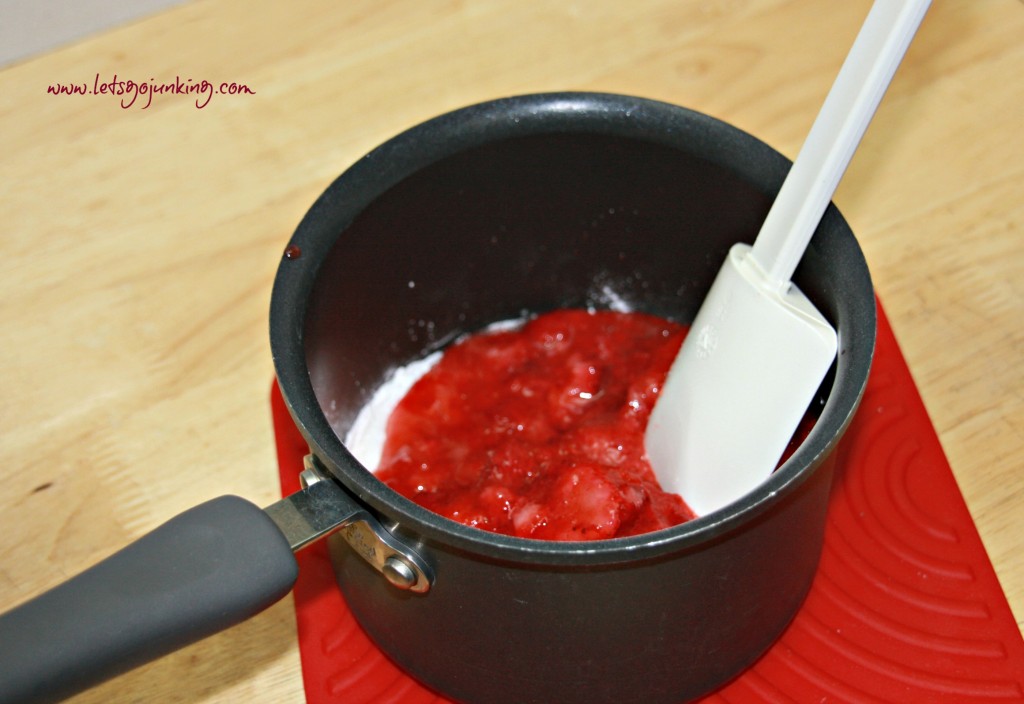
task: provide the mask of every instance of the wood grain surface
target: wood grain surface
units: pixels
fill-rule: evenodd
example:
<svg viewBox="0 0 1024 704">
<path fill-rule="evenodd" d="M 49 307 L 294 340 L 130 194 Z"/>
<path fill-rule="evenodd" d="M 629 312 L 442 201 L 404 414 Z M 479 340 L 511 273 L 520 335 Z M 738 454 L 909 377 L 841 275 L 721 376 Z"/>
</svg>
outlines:
<svg viewBox="0 0 1024 704">
<path fill-rule="evenodd" d="M 404 128 L 449 109 L 509 94 L 566 89 L 623 92 L 672 102 L 712 114 L 753 133 L 793 158 L 870 4 L 869 0 L 424 1 L 277 2 L 196 1 L 0 71 L 0 370 L 0 609 L 8 608 L 74 574 L 187 507 L 226 492 L 267 504 L 279 496 L 268 397 L 273 372 L 266 323 L 272 278 L 286 242 L 305 210 L 336 175 L 374 146 Z M 1024 4 L 1018 0 L 936 0 L 835 198 L 861 241 L 884 305 L 1016 617 L 1024 621 L 1024 407 L 1024 129 Z M 82 694 L 75 702 L 302 702 L 303 694 L 291 598 L 245 624 Z M 119 96 L 51 94 L 50 85 L 171 81 L 245 84 L 251 94 L 184 95 Z"/>
</svg>

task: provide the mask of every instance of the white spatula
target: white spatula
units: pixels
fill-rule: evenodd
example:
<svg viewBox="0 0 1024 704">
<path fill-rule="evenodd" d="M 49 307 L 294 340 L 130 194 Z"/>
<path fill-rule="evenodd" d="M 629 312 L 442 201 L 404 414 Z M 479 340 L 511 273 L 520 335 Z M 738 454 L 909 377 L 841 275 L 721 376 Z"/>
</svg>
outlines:
<svg viewBox="0 0 1024 704">
<path fill-rule="evenodd" d="M 772 473 L 836 355 L 837 341 L 834 329 L 790 280 L 861 138 L 928 7 L 931 0 L 876 0 L 868 15 L 752 247 L 744 244 L 734 244 L 700 309 L 656 403 L 645 436 L 647 454 L 663 489 L 679 493 L 699 516 L 712 512 L 747 494 Z"/>
</svg>

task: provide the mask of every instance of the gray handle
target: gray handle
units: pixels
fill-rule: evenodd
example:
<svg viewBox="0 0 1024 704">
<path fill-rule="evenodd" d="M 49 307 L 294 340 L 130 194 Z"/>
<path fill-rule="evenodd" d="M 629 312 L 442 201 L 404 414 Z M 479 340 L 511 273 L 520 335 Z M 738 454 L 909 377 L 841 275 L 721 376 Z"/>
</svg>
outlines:
<svg viewBox="0 0 1024 704">
<path fill-rule="evenodd" d="M 0 704 L 56 701 L 245 620 L 277 601 L 291 589 L 297 577 L 297 565 L 287 539 L 262 509 L 239 497 L 223 496 L 186 511 L 90 569 L 0 617 Z"/>
</svg>

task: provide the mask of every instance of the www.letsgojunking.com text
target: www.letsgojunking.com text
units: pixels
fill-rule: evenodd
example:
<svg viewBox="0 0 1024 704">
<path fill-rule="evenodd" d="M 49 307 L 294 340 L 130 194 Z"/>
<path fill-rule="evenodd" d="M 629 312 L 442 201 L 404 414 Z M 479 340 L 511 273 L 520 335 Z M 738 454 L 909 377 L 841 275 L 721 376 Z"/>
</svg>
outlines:
<svg viewBox="0 0 1024 704">
<path fill-rule="evenodd" d="M 116 74 L 108 80 L 103 80 L 97 72 L 90 86 L 89 82 L 75 83 L 57 83 L 47 86 L 47 93 L 53 95 L 108 95 L 119 99 L 120 108 L 127 109 L 137 106 L 141 109 L 147 109 L 153 102 L 154 96 L 173 95 L 194 96 L 194 106 L 200 110 L 210 103 L 214 95 L 254 95 L 255 91 L 244 84 L 233 82 L 222 82 L 217 84 L 207 80 L 196 81 L 190 78 L 184 80 L 177 76 L 173 81 L 159 82 L 152 78 L 148 81 L 141 82 L 121 79 Z"/>
</svg>

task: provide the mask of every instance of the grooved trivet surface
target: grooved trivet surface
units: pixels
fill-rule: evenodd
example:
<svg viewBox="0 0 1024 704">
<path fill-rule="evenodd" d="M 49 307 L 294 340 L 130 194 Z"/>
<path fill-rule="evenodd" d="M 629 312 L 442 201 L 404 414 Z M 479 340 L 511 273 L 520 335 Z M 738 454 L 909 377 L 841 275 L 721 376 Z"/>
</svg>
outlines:
<svg viewBox="0 0 1024 704">
<path fill-rule="evenodd" d="M 883 312 L 880 308 L 876 357 L 863 402 L 841 446 L 820 567 L 807 601 L 780 640 L 747 672 L 702 702 L 706 704 L 734 704 L 744 702 L 1017 702 L 1024 701 L 1024 643 Z M 355 622 L 336 587 L 323 544 L 299 552 L 300 572 L 295 597 L 305 690 L 309 704 L 423 704 L 447 701 L 412 680 L 380 653 Z M 272 397 L 283 493 L 296 491 L 306 447 L 288 416 L 276 385 Z"/>
</svg>

